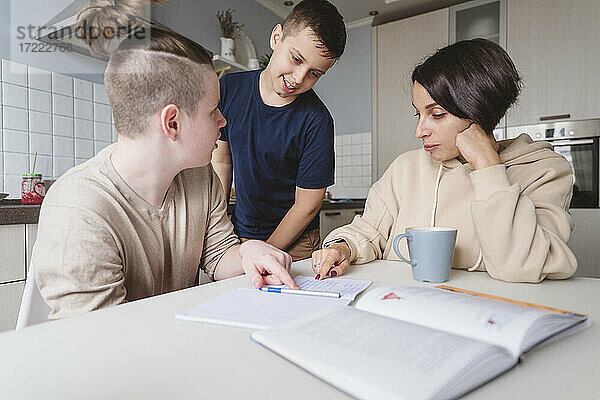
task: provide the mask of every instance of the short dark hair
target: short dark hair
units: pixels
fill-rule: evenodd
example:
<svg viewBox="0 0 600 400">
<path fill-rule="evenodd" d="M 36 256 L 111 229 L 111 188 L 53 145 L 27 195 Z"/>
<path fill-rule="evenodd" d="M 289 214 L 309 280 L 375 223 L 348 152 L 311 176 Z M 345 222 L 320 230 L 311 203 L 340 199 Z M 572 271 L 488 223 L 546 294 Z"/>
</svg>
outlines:
<svg viewBox="0 0 600 400">
<path fill-rule="evenodd" d="M 303 29 L 308 28 L 313 31 L 320 43 L 319 48 L 323 49 L 323 53 L 327 58 L 336 59 L 340 58 L 344 51 L 347 37 L 345 25 L 342 17 L 335 6 L 325 0 L 303 0 L 294 7 L 283 23 L 283 37 L 292 36 L 296 34 Z"/>
<path fill-rule="evenodd" d="M 515 103 L 521 88 L 521 78 L 514 64 L 508 54 L 500 45 L 485 39 L 476 39 L 460 41 L 439 50 L 416 67 L 412 74 L 412 82 L 419 82 L 437 103 L 452 114 L 460 118 L 469 119 L 480 125 L 485 132 L 490 134 L 510 107 Z"/>
</svg>

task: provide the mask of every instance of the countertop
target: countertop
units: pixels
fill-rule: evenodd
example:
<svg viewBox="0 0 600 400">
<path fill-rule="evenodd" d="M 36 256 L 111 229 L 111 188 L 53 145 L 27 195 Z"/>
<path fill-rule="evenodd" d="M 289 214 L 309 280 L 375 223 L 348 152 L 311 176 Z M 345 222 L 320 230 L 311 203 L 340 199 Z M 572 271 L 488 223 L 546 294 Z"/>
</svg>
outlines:
<svg viewBox="0 0 600 400">
<path fill-rule="evenodd" d="M 324 201 L 322 206 L 322 210 L 343 209 L 363 209 L 365 205 L 365 199 L 350 199 L 350 201 L 343 200 L 343 201 L 338 200 L 328 201 L 329 202 Z"/>
<path fill-rule="evenodd" d="M 345 199 L 343 200 L 339 200 L 323 201 L 321 209 L 324 210 L 349 209 L 364 209 L 365 203 L 365 199 Z M 233 210 L 235 206 L 235 199 L 230 199 L 228 206 L 228 214 L 232 214 Z"/>
<path fill-rule="evenodd" d="M 27 224 L 36 224 L 38 220 L 41 206 L 39 205 L 22 205 L 20 199 L 5 199 L 0 201 L 0 225 Z"/>
<path fill-rule="evenodd" d="M 25 224 L 37 224 L 41 206 L 37 205 L 22 205 L 20 199 L 5 199 L 0 201 L 0 225 Z M 365 200 L 363 199 L 353 199 L 349 201 L 339 201 L 323 202 L 322 209 L 324 210 L 364 208 Z M 228 213 L 231 214 L 235 205 L 235 201 L 233 200 L 229 202 L 228 209 Z"/>
</svg>

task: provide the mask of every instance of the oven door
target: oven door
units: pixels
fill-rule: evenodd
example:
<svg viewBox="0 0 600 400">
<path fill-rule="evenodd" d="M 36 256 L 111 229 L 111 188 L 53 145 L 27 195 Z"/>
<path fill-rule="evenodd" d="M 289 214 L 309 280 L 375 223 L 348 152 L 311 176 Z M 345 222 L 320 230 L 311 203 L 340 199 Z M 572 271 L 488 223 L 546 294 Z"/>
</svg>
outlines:
<svg viewBox="0 0 600 400">
<path fill-rule="evenodd" d="M 600 208 L 599 201 L 599 137 L 584 139 L 558 140 L 550 142 L 554 151 L 564 156 L 569 162 L 574 170 L 575 180 L 573 190 L 573 195 L 570 208 Z"/>
</svg>

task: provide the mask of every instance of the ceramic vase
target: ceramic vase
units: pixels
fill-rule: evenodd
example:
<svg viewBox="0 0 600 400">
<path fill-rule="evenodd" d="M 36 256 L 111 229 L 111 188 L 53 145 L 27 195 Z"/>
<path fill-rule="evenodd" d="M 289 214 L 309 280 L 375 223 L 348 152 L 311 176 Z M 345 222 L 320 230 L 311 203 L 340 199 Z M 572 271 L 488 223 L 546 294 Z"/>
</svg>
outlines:
<svg viewBox="0 0 600 400">
<path fill-rule="evenodd" d="M 235 61 L 234 48 L 234 39 L 230 38 L 220 37 L 221 43 L 221 57 L 228 60 L 233 61 Z"/>
</svg>

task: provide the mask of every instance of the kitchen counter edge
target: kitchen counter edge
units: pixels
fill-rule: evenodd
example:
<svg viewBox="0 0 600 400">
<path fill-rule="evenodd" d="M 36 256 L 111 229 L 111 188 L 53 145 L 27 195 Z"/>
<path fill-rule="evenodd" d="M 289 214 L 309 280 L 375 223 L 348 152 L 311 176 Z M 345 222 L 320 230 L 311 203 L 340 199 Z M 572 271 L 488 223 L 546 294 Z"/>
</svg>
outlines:
<svg viewBox="0 0 600 400">
<path fill-rule="evenodd" d="M 39 205 L 22 205 L 20 199 L 5 199 L 0 201 L 0 225 L 29 224 L 37 224 L 41 206 Z M 364 208 L 365 203 L 365 199 L 353 199 L 352 201 L 338 202 L 323 202 L 322 209 L 324 210 L 347 209 L 355 209 Z M 235 205 L 235 201 L 230 201 L 228 207 L 229 214 L 231 214 Z"/>
</svg>

